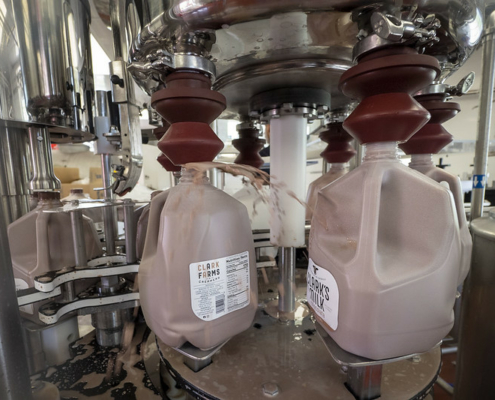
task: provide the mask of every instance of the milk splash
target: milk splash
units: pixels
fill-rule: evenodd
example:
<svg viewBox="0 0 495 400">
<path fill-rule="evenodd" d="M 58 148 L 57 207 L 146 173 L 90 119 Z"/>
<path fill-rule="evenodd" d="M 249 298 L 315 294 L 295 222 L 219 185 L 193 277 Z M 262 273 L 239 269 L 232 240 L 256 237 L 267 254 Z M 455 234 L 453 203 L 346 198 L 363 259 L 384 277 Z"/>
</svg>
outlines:
<svg viewBox="0 0 495 400">
<path fill-rule="evenodd" d="M 194 183 L 203 183 L 205 174 L 209 169 L 216 168 L 234 176 L 243 176 L 245 185 L 249 184 L 255 189 L 263 203 L 267 204 L 270 212 L 270 218 L 282 220 L 285 216 L 285 211 L 280 209 L 279 201 L 280 193 L 284 192 L 294 199 L 304 207 L 307 207 L 307 203 L 299 198 L 291 191 L 286 189 L 287 185 L 283 182 L 278 182 L 276 176 L 270 175 L 263 171 L 251 166 L 240 164 L 230 164 L 218 162 L 197 162 L 184 164 L 182 167 L 189 171 L 192 171 Z M 270 184 L 270 188 L 271 196 L 263 187 Z M 256 215 L 256 206 L 257 202 L 253 203 L 253 215 Z M 269 200 L 272 195 L 272 201 Z"/>
</svg>

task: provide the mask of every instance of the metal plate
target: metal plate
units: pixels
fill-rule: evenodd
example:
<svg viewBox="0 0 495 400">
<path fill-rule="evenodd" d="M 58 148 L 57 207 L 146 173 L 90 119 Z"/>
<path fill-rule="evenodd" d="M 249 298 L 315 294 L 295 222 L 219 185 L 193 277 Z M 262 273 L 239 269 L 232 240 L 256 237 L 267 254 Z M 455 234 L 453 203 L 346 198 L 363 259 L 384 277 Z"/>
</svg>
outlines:
<svg viewBox="0 0 495 400">
<path fill-rule="evenodd" d="M 33 122 L 28 122 L 0 119 L 0 128 L 14 128 L 26 130 L 31 127 L 46 127 L 50 133 L 50 139 L 52 143 L 60 144 L 71 143 L 81 143 L 95 140 L 95 135 L 89 132 L 76 130 L 72 128 L 45 124 Z"/>
<path fill-rule="evenodd" d="M 353 400 L 354 398 L 344 385 L 346 378 L 341 366 L 332 359 L 317 333 L 311 317 L 300 317 L 291 322 L 283 323 L 267 314 L 264 309 L 260 309 L 251 328 L 232 338 L 211 358 L 213 363 L 196 373 L 192 372 L 183 362 L 183 356 L 174 349 L 166 346 L 161 347 L 166 366 L 178 383 L 196 399 L 247 400 L 264 398 L 262 386 L 266 383 L 276 383 L 280 393 L 276 398 L 287 399 L 330 399 Z M 433 385 L 439 370 L 441 355 L 438 348 L 420 356 L 415 362 L 408 360 L 383 365 L 382 392 L 381 400 L 423 399 Z M 264 305 L 276 297 L 278 275 L 271 269 L 259 283 L 260 302 Z M 296 274 L 296 297 L 299 301 L 304 298 L 305 288 L 305 269 L 297 269 Z"/>
<path fill-rule="evenodd" d="M 331 337 L 318 322 L 315 322 L 315 326 L 316 330 L 335 362 L 343 366 L 356 367 L 363 367 L 387 364 L 419 357 L 424 353 L 411 354 L 393 358 L 378 360 L 373 360 L 350 353 L 341 348 Z M 429 351 L 433 351 L 441 347 L 441 341 L 432 349 Z"/>
<path fill-rule="evenodd" d="M 331 108 L 336 110 L 351 102 L 338 89 L 338 82 L 342 73 L 350 67 L 350 62 L 325 59 L 319 60 L 298 60 L 265 64 L 257 68 L 251 67 L 244 70 L 237 70 L 219 78 L 214 86 L 227 98 L 227 108 L 220 118 L 234 118 L 237 114 L 248 115 L 249 109 L 249 103 L 252 96 L 269 90 L 290 87 L 299 87 L 322 88 L 331 93 Z"/>
<path fill-rule="evenodd" d="M 131 273 L 137 273 L 139 269 L 139 264 L 130 264 L 128 265 L 106 266 L 98 268 L 99 267 L 77 267 L 73 270 L 61 271 L 50 271 L 49 273 L 36 277 L 34 283 L 36 290 L 43 292 L 50 292 L 65 283 L 75 281 L 81 279 L 99 278 L 103 277 L 114 276 Z"/>
</svg>

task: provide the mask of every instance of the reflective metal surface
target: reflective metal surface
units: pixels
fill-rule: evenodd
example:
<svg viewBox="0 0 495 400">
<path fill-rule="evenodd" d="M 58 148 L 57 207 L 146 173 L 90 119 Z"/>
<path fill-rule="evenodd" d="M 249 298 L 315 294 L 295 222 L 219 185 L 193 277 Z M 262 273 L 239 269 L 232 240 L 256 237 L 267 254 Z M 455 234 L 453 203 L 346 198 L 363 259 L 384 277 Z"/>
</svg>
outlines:
<svg viewBox="0 0 495 400">
<path fill-rule="evenodd" d="M 203 40 L 203 51 L 207 52 L 216 66 L 218 76 L 214 87 L 228 98 L 228 107 L 224 117 L 245 114 L 244 106 L 252 95 L 261 91 L 285 87 L 323 87 L 330 92 L 335 103 L 332 107 L 339 108 L 348 101 L 336 90 L 338 79 L 343 71 L 351 66 L 352 48 L 357 41 L 358 26 L 352 19 L 351 13 L 377 1 L 321 0 L 298 1 L 258 0 L 184 0 L 170 1 L 148 0 L 147 4 L 153 6 L 155 10 L 163 4 L 163 12 L 146 26 L 136 38 L 130 52 L 130 61 L 150 63 L 161 58 L 165 52 L 179 54 L 183 52 L 197 54 L 199 46 L 190 38 L 193 31 L 196 42 Z M 425 14 L 434 13 L 443 26 L 437 31 L 441 41 L 426 51 L 438 57 L 442 64 L 445 77 L 461 65 L 472 52 L 481 35 L 483 24 L 483 4 L 481 0 L 429 0 L 423 1 L 407 0 L 402 2 L 404 14 L 416 11 Z M 159 83 L 135 75 L 143 88 L 153 92 Z M 379 2 L 383 4 L 397 4 L 392 0 Z"/>
<path fill-rule="evenodd" d="M 487 399 L 495 398 L 495 387 L 492 380 L 495 375 L 495 365 L 493 361 L 495 354 L 495 345 L 493 339 L 495 335 L 495 323 L 492 317 L 495 304 L 495 269 L 493 263 L 495 256 L 495 214 L 490 211 L 490 216 L 476 219 L 471 224 L 471 229 L 473 233 L 473 254 L 470 272 L 464 284 L 462 296 L 462 302 L 460 340 L 456 368 L 456 376 L 454 396 L 454 400 Z"/>
<path fill-rule="evenodd" d="M 196 373 L 184 364 L 183 356 L 174 349 L 159 343 L 159 348 L 165 361 L 163 367 L 172 373 L 178 385 L 173 384 L 171 387 L 179 388 L 196 398 L 224 400 L 231 399 L 261 399 L 267 397 L 267 383 L 278 387 L 276 399 L 332 399 L 351 400 L 355 398 L 345 386 L 348 376 L 339 364 L 334 361 L 317 335 L 313 321 L 309 316 L 305 317 L 302 308 L 296 308 L 294 321 L 283 323 L 267 314 L 265 309 L 260 309 L 251 328 L 232 338 L 216 353 L 212 356 L 212 363 Z M 424 354 L 416 363 L 410 359 L 383 365 L 381 392 L 381 400 L 424 399 L 431 388 L 438 372 L 440 363 L 440 348 Z M 259 300 L 263 306 L 272 299 L 277 288 L 278 278 L 273 269 L 267 269 L 265 279 L 259 279 Z M 296 299 L 304 299 L 306 289 L 305 270 L 296 269 Z M 164 377 L 165 382 L 170 382 L 170 377 Z"/>
<path fill-rule="evenodd" d="M 483 214 L 483 207 L 485 192 L 486 177 L 489 151 L 489 147 L 493 102 L 493 93 L 495 77 L 495 11 L 493 11 L 487 19 L 486 24 L 486 32 L 483 38 L 482 69 L 481 86 L 479 107 L 478 132 L 476 143 L 473 176 L 473 180 L 482 180 L 481 188 L 474 182 L 472 193 L 471 220 L 481 217 Z"/>
<path fill-rule="evenodd" d="M 131 1 L 110 0 L 112 34 L 114 38 L 114 45 L 115 61 L 111 62 L 110 67 L 112 77 L 118 77 L 112 80 L 112 97 L 114 102 L 118 103 L 120 127 L 120 150 L 117 154 L 119 165 L 115 169 L 114 177 L 117 181 L 114 190 L 116 194 L 123 195 L 134 188 L 138 181 L 141 174 L 143 161 L 141 145 L 142 141 L 139 117 L 139 109 L 135 94 L 134 84 L 124 61 L 127 57 L 129 45 L 132 37 L 139 34 L 141 28 L 135 3 Z"/>
<path fill-rule="evenodd" d="M 4 212 L 0 212 L 0 292 L 1 296 L 0 319 L 0 398 L 6 400 L 31 399 L 30 382 L 28 372 L 28 364 L 23 339 L 21 320 L 16 298 L 16 293 L 7 232 L 7 225 Z"/>
<path fill-rule="evenodd" d="M 17 50 L 20 58 L 20 69 L 14 94 L 22 84 L 27 109 L 33 120 L 72 127 L 78 130 L 92 131 L 92 121 L 94 102 L 94 94 L 89 25 L 90 21 L 90 10 L 87 0 L 15 0 L 13 4 L 13 19 L 7 23 L 15 23 L 8 32 L 4 27 L 3 31 L 16 36 L 19 46 Z"/>
<path fill-rule="evenodd" d="M 279 249 L 279 282 L 278 291 L 279 295 L 278 310 L 282 313 L 292 313 L 295 309 L 295 279 L 296 257 L 296 249 L 291 247 Z"/>
<path fill-rule="evenodd" d="M 29 184 L 30 174 L 28 144 L 28 137 L 25 130 L 16 128 L 4 128 L 0 127 L 0 191 L 1 211 L 8 224 L 30 211 L 29 206 Z"/>
<path fill-rule="evenodd" d="M 46 191 L 61 190 L 61 181 L 54 175 L 50 138 L 47 128 L 32 126 L 28 131 L 31 157 L 32 175 L 30 182 L 30 188 L 34 191 Z"/>
</svg>

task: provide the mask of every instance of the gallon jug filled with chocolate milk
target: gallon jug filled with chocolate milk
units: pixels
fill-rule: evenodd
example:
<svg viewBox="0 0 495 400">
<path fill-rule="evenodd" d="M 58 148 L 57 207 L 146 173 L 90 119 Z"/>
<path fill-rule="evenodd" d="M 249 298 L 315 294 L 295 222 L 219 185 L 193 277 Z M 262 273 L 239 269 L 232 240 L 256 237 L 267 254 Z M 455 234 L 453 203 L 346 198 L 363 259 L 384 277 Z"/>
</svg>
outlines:
<svg viewBox="0 0 495 400">
<path fill-rule="evenodd" d="M 353 138 L 346 132 L 342 126 L 342 122 L 339 121 L 328 124 L 326 130 L 319 134 L 320 139 L 328 144 L 327 148 L 319 155 L 331 165 L 329 170 L 310 184 L 308 190 L 306 204 L 306 220 L 311 221 L 315 207 L 319 190 L 343 176 L 349 171 L 348 161 L 357 153 L 349 143 Z"/>
<path fill-rule="evenodd" d="M 468 274 L 471 262 L 472 245 L 472 239 L 467 222 L 460 179 L 435 165 L 431 156 L 438 153 L 447 145 L 452 142 L 453 136 L 441 125 L 446 121 L 455 117 L 460 110 L 460 104 L 448 100 L 448 93 L 437 93 L 431 94 L 425 93 L 414 98 L 431 113 L 431 120 L 405 143 L 399 146 L 406 154 L 411 155 L 410 167 L 422 173 L 437 182 L 445 184 L 452 192 L 455 202 L 459 226 L 462 252 L 461 265 L 458 284 L 462 283 Z"/>
<path fill-rule="evenodd" d="M 75 257 L 73 249 L 73 239 L 70 214 L 62 212 L 44 212 L 51 209 L 62 207 L 59 192 L 38 192 L 38 206 L 32 211 L 10 224 L 8 228 L 8 234 L 15 281 L 17 290 L 21 290 L 34 286 L 34 278 L 50 271 L 55 271 L 67 267 L 75 267 Z M 94 224 L 90 218 L 83 216 L 83 224 L 87 255 L 89 259 L 95 258 L 102 255 L 102 248 Z M 35 305 L 28 305 L 20 308 L 23 316 L 35 322 L 39 322 L 37 310 L 43 303 L 42 302 Z"/>
<path fill-rule="evenodd" d="M 191 171 L 184 170 L 178 185 L 154 197 L 151 203 L 144 252 L 138 275 L 142 308 L 148 325 L 163 342 L 172 347 L 179 347 L 187 341 L 203 350 L 214 347 L 251 326 L 257 307 L 257 279 L 256 264 L 251 227 L 246 207 L 224 192 L 212 186 L 204 176 L 194 177 Z"/>
<path fill-rule="evenodd" d="M 342 349 L 363 357 L 378 360 L 428 351 L 443 339 L 454 324 L 453 307 L 456 297 L 461 255 L 460 234 L 454 202 L 451 191 L 422 174 L 403 165 L 399 160 L 397 142 L 405 142 L 428 121 L 430 114 L 410 96 L 429 84 L 439 73 L 438 62 L 432 57 L 418 54 L 415 49 L 399 48 L 378 50 L 361 58 L 357 66 L 342 75 L 340 86 L 345 95 L 360 100 L 360 104 L 344 123 L 344 128 L 367 148 L 362 165 L 319 191 L 312 222 L 309 243 L 309 258 L 307 295 L 309 304 L 317 320 Z"/>
</svg>

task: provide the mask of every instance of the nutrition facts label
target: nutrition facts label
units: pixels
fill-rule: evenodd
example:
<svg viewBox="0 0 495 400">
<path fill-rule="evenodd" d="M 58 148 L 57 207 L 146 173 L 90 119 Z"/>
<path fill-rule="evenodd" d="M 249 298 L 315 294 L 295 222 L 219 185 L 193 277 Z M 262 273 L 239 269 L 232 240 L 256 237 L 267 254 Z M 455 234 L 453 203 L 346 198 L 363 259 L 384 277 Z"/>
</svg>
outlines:
<svg viewBox="0 0 495 400">
<path fill-rule="evenodd" d="M 234 255 L 190 264 L 191 305 L 193 311 L 197 317 L 205 321 L 211 321 L 236 310 L 246 307 L 250 301 L 249 251 Z"/>
</svg>

